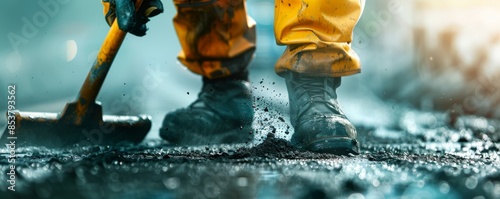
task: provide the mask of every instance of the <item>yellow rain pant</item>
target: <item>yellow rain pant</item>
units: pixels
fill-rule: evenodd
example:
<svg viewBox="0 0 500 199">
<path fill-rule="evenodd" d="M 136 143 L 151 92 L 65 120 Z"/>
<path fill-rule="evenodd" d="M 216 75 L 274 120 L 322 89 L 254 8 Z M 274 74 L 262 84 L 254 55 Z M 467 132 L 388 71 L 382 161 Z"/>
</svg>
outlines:
<svg viewBox="0 0 500 199">
<path fill-rule="evenodd" d="M 275 71 L 279 74 L 288 71 L 318 76 L 330 76 L 335 77 L 355 74 L 360 72 L 360 61 L 355 52 L 351 49 L 352 33 L 362 11 L 364 0 L 275 0 L 275 34 L 277 43 L 281 45 L 287 45 L 287 48 L 275 65 Z M 245 0 L 174 0 L 177 10 L 177 14 L 174 18 L 174 25 L 181 44 L 182 49 L 178 56 L 181 63 L 195 73 L 211 78 L 223 77 L 246 70 L 255 49 L 255 23 L 246 13 Z"/>
<path fill-rule="evenodd" d="M 276 63 L 275 70 L 278 74 L 289 71 L 316 76 L 330 76 L 335 77 L 355 74 L 360 72 L 360 59 L 350 46 L 354 27 L 360 17 L 364 4 L 364 0 L 275 0 L 275 36 L 278 44 L 287 46 L 286 50 Z"/>
<path fill-rule="evenodd" d="M 255 49 L 255 21 L 247 15 L 244 0 L 174 0 L 177 10 L 177 14 L 174 18 L 174 24 L 182 49 L 178 56 L 180 62 L 193 72 L 209 78 L 216 78 L 228 76 L 232 74 L 246 70 Z"/>
</svg>

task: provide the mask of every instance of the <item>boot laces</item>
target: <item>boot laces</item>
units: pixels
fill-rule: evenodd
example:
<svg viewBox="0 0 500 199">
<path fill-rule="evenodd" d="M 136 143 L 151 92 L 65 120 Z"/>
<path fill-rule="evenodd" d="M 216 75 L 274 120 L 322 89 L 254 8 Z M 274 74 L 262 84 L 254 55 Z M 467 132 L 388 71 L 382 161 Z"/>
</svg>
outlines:
<svg viewBox="0 0 500 199">
<path fill-rule="evenodd" d="M 335 97 L 331 95 L 326 87 L 328 83 L 328 79 L 323 77 L 301 77 L 300 81 L 301 83 L 296 86 L 296 90 L 301 90 L 304 92 L 299 93 L 298 98 L 302 97 L 302 96 L 307 94 L 310 98 L 309 102 L 329 103 L 327 102 L 329 102 L 327 98 L 333 98 Z M 301 87 L 304 89 L 297 89 Z"/>
<path fill-rule="evenodd" d="M 332 112 L 338 114 L 339 114 L 337 106 L 333 103 L 331 99 L 336 99 L 336 94 L 331 92 L 331 91 L 335 92 L 335 89 L 329 88 L 328 87 L 333 85 L 333 82 L 328 80 L 331 77 L 300 77 L 300 83 L 296 85 L 295 90 L 298 91 L 303 91 L 298 93 L 297 94 L 297 99 L 301 99 L 306 94 L 310 99 L 305 101 L 299 106 L 302 107 L 302 112 L 298 115 L 302 115 L 307 112 L 313 107 L 321 107 L 322 109 L 326 108 L 328 112 Z M 314 106 L 315 103 L 318 106 Z M 332 85 L 327 85 L 331 83 Z"/>
<path fill-rule="evenodd" d="M 207 102 L 209 102 L 216 101 L 215 97 L 217 96 L 212 92 L 215 92 L 214 87 L 210 85 L 205 85 L 202 89 L 200 93 L 198 93 L 198 97 L 197 98 L 194 102 L 189 105 L 190 108 L 210 108 L 208 107 L 207 106 Z"/>
</svg>

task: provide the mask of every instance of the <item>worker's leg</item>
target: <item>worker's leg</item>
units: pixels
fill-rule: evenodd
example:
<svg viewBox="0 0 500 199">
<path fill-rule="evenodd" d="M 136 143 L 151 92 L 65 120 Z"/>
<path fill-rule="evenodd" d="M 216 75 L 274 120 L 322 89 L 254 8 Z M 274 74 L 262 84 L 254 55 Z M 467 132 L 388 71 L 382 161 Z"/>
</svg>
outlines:
<svg viewBox="0 0 500 199">
<path fill-rule="evenodd" d="M 181 63 L 194 72 L 210 79 L 229 76 L 232 74 L 245 71 L 251 59 L 255 46 L 255 22 L 247 15 L 244 0 L 173 0 L 177 9 L 177 14 L 174 18 L 174 24 L 182 49 L 178 56 Z"/>
<path fill-rule="evenodd" d="M 361 14 L 364 2 L 364 0 L 324 0 L 320 1 L 310 0 L 275 0 L 275 34 L 278 45 L 287 45 L 287 48 L 276 64 L 275 69 L 277 73 L 281 75 L 284 71 L 289 71 L 316 76 L 325 76 L 336 77 L 350 75 L 360 72 L 360 62 L 356 53 L 351 49 L 351 45 L 353 30 Z"/>
<path fill-rule="evenodd" d="M 352 40 L 353 29 L 361 14 L 364 2 L 359 0 L 275 0 L 275 35 L 278 44 L 287 45 L 286 49 L 275 65 L 275 71 L 286 79 L 290 100 L 290 118 L 295 130 L 292 141 L 295 145 L 312 151 L 334 153 L 356 153 L 360 150 L 356 139 L 356 129 L 338 107 L 336 89 L 340 84 L 340 76 L 352 75 L 360 72 L 360 62 L 358 56 L 351 48 L 350 44 Z"/>
<path fill-rule="evenodd" d="M 178 57 L 181 63 L 193 72 L 203 76 L 203 86 L 197 100 L 188 107 L 176 110 L 166 115 L 160 130 L 160 136 L 175 145 L 192 145 L 226 143 L 247 142 L 254 138 L 250 132 L 253 118 L 253 112 L 247 68 L 255 50 L 255 23 L 246 13 L 245 0 L 173 0 L 178 12 L 174 19 L 174 24 L 182 49 Z"/>
</svg>

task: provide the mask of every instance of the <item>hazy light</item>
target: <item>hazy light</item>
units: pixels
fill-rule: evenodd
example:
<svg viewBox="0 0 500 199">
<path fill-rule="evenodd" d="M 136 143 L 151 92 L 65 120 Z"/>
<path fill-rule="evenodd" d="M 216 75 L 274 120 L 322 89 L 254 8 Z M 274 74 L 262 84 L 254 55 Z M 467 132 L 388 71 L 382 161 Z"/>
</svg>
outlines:
<svg viewBox="0 0 500 199">
<path fill-rule="evenodd" d="M 18 51 L 14 51 L 8 55 L 6 61 L 6 67 L 8 71 L 12 73 L 16 72 L 21 68 L 22 64 L 22 58 Z"/>
<path fill-rule="evenodd" d="M 76 57 L 77 53 L 77 45 L 75 41 L 73 40 L 68 40 L 66 43 L 66 57 L 68 62 L 73 60 Z"/>
</svg>

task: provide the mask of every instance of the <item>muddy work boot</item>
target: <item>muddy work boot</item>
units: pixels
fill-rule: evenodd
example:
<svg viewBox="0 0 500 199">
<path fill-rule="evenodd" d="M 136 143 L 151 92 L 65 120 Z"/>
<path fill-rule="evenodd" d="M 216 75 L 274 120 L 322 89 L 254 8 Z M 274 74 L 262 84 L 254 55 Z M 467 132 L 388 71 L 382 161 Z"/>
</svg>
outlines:
<svg viewBox="0 0 500 199">
<path fill-rule="evenodd" d="M 203 78 L 203 86 L 201 91 L 198 95 L 198 99 L 186 108 L 179 109 L 167 114 L 164 119 L 163 125 L 160 129 L 160 136 L 164 139 L 175 145 L 200 145 L 230 143 L 244 143 L 252 140 L 251 126 L 254 114 L 250 91 L 250 85 L 247 79 L 248 73 L 239 75 L 235 75 L 226 78 L 212 79 Z"/>
<path fill-rule="evenodd" d="M 292 144 L 302 149 L 315 152 L 328 153 L 343 155 L 350 154 L 359 154 L 359 145 L 356 139 L 357 134 L 355 128 L 340 109 L 338 105 L 336 90 L 341 84 L 341 78 L 323 77 L 316 77 L 301 75 L 297 73 L 289 72 L 285 76 L 290 102 L 290 117 L 292 125 L 295 130 L 291 140 Z"/>
</svg>

